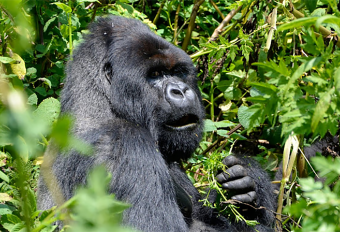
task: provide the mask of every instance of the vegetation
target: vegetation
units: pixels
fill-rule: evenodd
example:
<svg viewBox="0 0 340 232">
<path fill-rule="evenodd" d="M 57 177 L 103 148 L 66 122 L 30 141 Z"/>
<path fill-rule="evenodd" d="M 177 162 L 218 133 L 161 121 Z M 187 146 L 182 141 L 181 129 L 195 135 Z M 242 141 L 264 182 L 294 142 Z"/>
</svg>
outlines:
<svg viewBox="0 0 340 232">
<path fill-rule="evenodd" d="M 220 200 L 214 205 L 221 213 L 242 220 L 235 205 L 225 203 L 229 198 L 214 179 L 217 170 L 222 168 L 221 159 L 233 152 L 241 152 L 253 155 L 271 172 L 275 172 L 283 160 L 283 179 L 275 180 L 281 184 L 278 200 L 277 231 L 340 231 L 340 176 L 339 145 L 329 152 L 333 157 L 318 156 L 307 165 L 302 155 L 303 147 L 327 135 L 335 136 L 339 129 L 340 107 L 340 39 L 340 0 L 282 0 L 278 1 L 250 0 L 232 0 L 228 1 L 200 0 L 187 1 L 179 0 L 166 1 L 126 0 L 62 0 L 56 1 L 20 0 L 0 0 L 0 164 L 0 231 L 53 231 L 55 221 L 63 220 L 66 229 L 73 231 L 132 231 L 119 226 L 119 220 L 122 210 L 129 206 L 115 200 L 105 193 L 105 184 L 97 180 L 110 179 L 102 169 L 96 169 L 90 177 L 88 189 L 81 189 L 75 197 L 50 210 L 42 212 L 37 210 L 35 193 L 44 151 L 52 139 L 59 149 L 76 149 L 85 154 L 91 153 L 91 148 L 70 135 L 71 117 L 58 118 L 60 110 L 59 96 L 63 85 L 65 64 L 74 49 L 86 33 L 88 24 L 100 16 L 111 14 L 140 19 L 151 27 L 159 35 L 185 50 L 191 57 L 198 69 L 198 79 L 207 113 L 204 138 L 193 157 L 184 164 L 192 181 L 203 192 L 209 187 L 218 191 Z M 326 182 L 315 182 L 313 168 L 326 178 Z M 49 160 L 44 160 L 42 168 L 50 168 Z"/>
</svg>

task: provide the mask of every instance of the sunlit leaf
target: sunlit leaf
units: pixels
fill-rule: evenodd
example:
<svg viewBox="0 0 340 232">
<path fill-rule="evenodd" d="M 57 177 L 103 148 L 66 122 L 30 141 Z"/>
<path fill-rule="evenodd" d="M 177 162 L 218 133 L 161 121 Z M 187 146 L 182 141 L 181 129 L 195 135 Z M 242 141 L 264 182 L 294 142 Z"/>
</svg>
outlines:
<svg viewBox="0 0 340 232">
<path fill-rule="evenodd" d="M 37 119 L 42 120 L 46 123 L 51 126 L 54 121 L 58 118 L 60 111 L 60 103 L 57 99 L 53 98 L 48 98 L 41 102 L 38 107 L 33 113 L 33 117 Z"/>
<path fill-rule="evenodd" d="M 326 16 L 318 17 L 315 23 L 315 27 L 318 28 L 320 27 L 322 23 L 329 23 L 337 25 L 339 28 L 340 26 L 340 18 L 332 15 L 324 15 Z M 335 31 L 339 34 L 340 32 L 339 30 Z M 334 29 L 340 29 L 335 27 Z"/>
<path fill-rule="evenodd" d="M 63 3 L 59 2 L 54 2 L 56 3 L 50 3 L 56 5 L 66 13 L 71 13 L 72 11 L 71 7 L 70 7 Z"/>
<path fill-rule="evenodd" d="M 305 26 L 309 26 L 315 23 L 318 18 L 316 17 L 307 17 L 303 18 L 300 18 L 290 22 L 283 24 L 282 25 L 278 27 L 277 32 L 279 32 L 290 29 L 294 29 L 298 27 Z"/>
<path fill-rule="evenodd" d="M 0 56 L 0 62 L 5 64 L 12 63 L 16 63 L 16 60 L 14 59 L 13 58 Z"/>
<path fill-rule="evenodd" d="M 330 105 L 331 97 L 331 91 L 327 92 L 325 92 L 321 97 L 319 101 L 316 106 L 315 110 L 313 114 L 311 125 L 311 129 L 313 133 L 315 131 L 321 119 L 326 116 L 326 111 L 327 111 Z"/>
<path fill-rule="evenodd" d="M 304 4 L 305 2 L 307 9 L 310 11 L 308 12 L 312 12 L 316 9 L 317 3 L 319 1 L 315 0 L 304 0 Z"/>
<path fill-rule="evenodd" d="M 10 66 L 12 70 L 13 74 L 15 74 L 22 80 L 23 80 L 26 74 L 26 69 L 25 62 L 18 54 L 14 53 L 11 56 L 12 60 L 13 59 L 17 61 L 15 63 L 11 63 Z"/>
</svg>

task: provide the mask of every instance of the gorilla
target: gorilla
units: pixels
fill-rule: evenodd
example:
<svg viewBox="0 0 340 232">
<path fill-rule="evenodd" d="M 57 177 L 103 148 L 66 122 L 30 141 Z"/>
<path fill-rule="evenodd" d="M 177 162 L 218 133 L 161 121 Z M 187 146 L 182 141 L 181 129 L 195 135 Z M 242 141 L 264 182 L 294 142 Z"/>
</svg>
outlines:
<svg viewBox="0 0 340 232">
<path fill-rule="evenodd" d="M 86 184 L 86 178 L 90 169 L 96 165 L 104 165 L 112 177 L 108 189 L 109 193 L 115 194 L 116 199 L 127 202 L 132 206 L 123 212 L 123 223 L 144 232 L 227 231 L 273 231 L 275 202 L 270 180 L 265 172 L 254 161 L 243 156 L 229 156 L 222 162 L 230 168 L 216 176 L 223 188 L 234 191 L 233 199 L 247 203 L 250 207 L 244 209 L 245 218 L 257 220 L 260 224 L 253 228 L 220 215 L 213 209 L 203 206 L 202 197 L 188 178 L 180 163 L 188 158 L 198 146 L 202 136 L 204 110 L 196 80 L 196 71 L 189 56 L 185 52 L 158 36 L 140 21 L 116 16 L 97 19 L 90 27 L 90 33 L 85 36 L 84 40 L 76 49 L 67 67 L 66 78 L 61 98 L 62 112 L 71 114 L 75 117 L 74 134 L 94 146 L 95 154 L 91 156 L 83 156 L 74 151 L 58 154 L 50 170 L 57 179 L 65 199 L 71 198 L 77 186 Z M 40 177 L 38 191 L 38 207 L 43 210 L 48 209 L 55 205 L 52 195 L 49 191 L 56 191 L 46 187 L 47 180 Z"/>
</svg>

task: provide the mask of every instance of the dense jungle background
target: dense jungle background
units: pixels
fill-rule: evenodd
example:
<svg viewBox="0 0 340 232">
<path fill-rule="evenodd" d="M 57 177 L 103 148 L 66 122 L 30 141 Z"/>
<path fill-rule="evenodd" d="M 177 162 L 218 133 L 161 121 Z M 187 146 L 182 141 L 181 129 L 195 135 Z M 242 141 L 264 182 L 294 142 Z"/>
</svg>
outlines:
<svg viewBox="0 0 340 232">
<path fill-rule="evenodd" d="M 37 210 L 36 201 L 37 179 L 42 168 L 51 168 L 48 161 L 42 162 L 44 152 L 51 138 L 63 149 L 76 149 L 89 156 L 91 148 L 71 135 L 72 118 L 68 116 L 59 117 L 60 107 L 59 96 L 63 85 L 65 65 L 75 47 L 82 41 L 82 36 L 87 33 L 87 26 L 98 17 L 110 14 L 139 19 L 148 25 L 154 32 L 187 52 L 197 67 L 199 85 L 206 110 L 205 134 L 200 146 L 190 160 L 184 163 L 188 176 L 203 195 L 208 187 L 216 189 L 220 199 L 215 205 L 208 205 L 237 220 L 245 220 L 237 211 L 237 205 L 227 204 L 227 195 L 220 187 L 214 177 L 218 169 L 223 168 L 221 160 L 231 153 L 244 153 L 255 157 L 273 177 L 273 183 L 278 185 L 277 231 L 340 231 L 340 167 L 339 150 L 340 88 L 340 0 L 189 0 L 67 0 L 0 0 L 0 231 L 46 232 L 55 230 L 54 221 L 63 220 L 67 231 L 79 232 L 94 231 L 133 231 L 119 225 L 122 211 L 129 205 L 117 201 L 105 192 L 110 176 L 103 169 L 97 169 L 90 175 L 87 187 L 79 190 L 76 196 L 62 205 L 43 212 Z M 321 144 L 315 157 L 307 160 L 303 151 L 315 142 Z M 282 167 L 282 179 L 275 179 L 275 172 Z M 257 222 L 247 221 L 251 225 Z"/>
</svg>

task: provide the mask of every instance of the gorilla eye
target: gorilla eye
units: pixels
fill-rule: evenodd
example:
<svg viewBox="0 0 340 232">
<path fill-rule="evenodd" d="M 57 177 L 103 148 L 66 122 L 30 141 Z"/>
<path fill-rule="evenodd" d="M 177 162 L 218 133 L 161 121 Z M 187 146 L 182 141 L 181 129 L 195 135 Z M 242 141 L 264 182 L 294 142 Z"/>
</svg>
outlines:
<svg viewBox="0 0 340 232">
<path fill-rule="evenodd" d="M 103 68 L 104 72 L 106 78 L 109 83 L 110 85 L 111 83 L 111 79 L 113 75 L 113 72 L 112 67 L 110 63 L 106 63 Z"/>
<path fill-rule="evenodd" d="M 154 77 L 160 76 L 160 72 L 159 71 L 155 71 L 151 73 L 151 76 Z"/>
<path fill-rule="evenodd" d="M 155 70 L 154 72 L 153 70 L 149 76 L 152 78 L 157 78 L 163 76 L 165 73 L 164 72 L 159 70 Z"/>
</svg>

